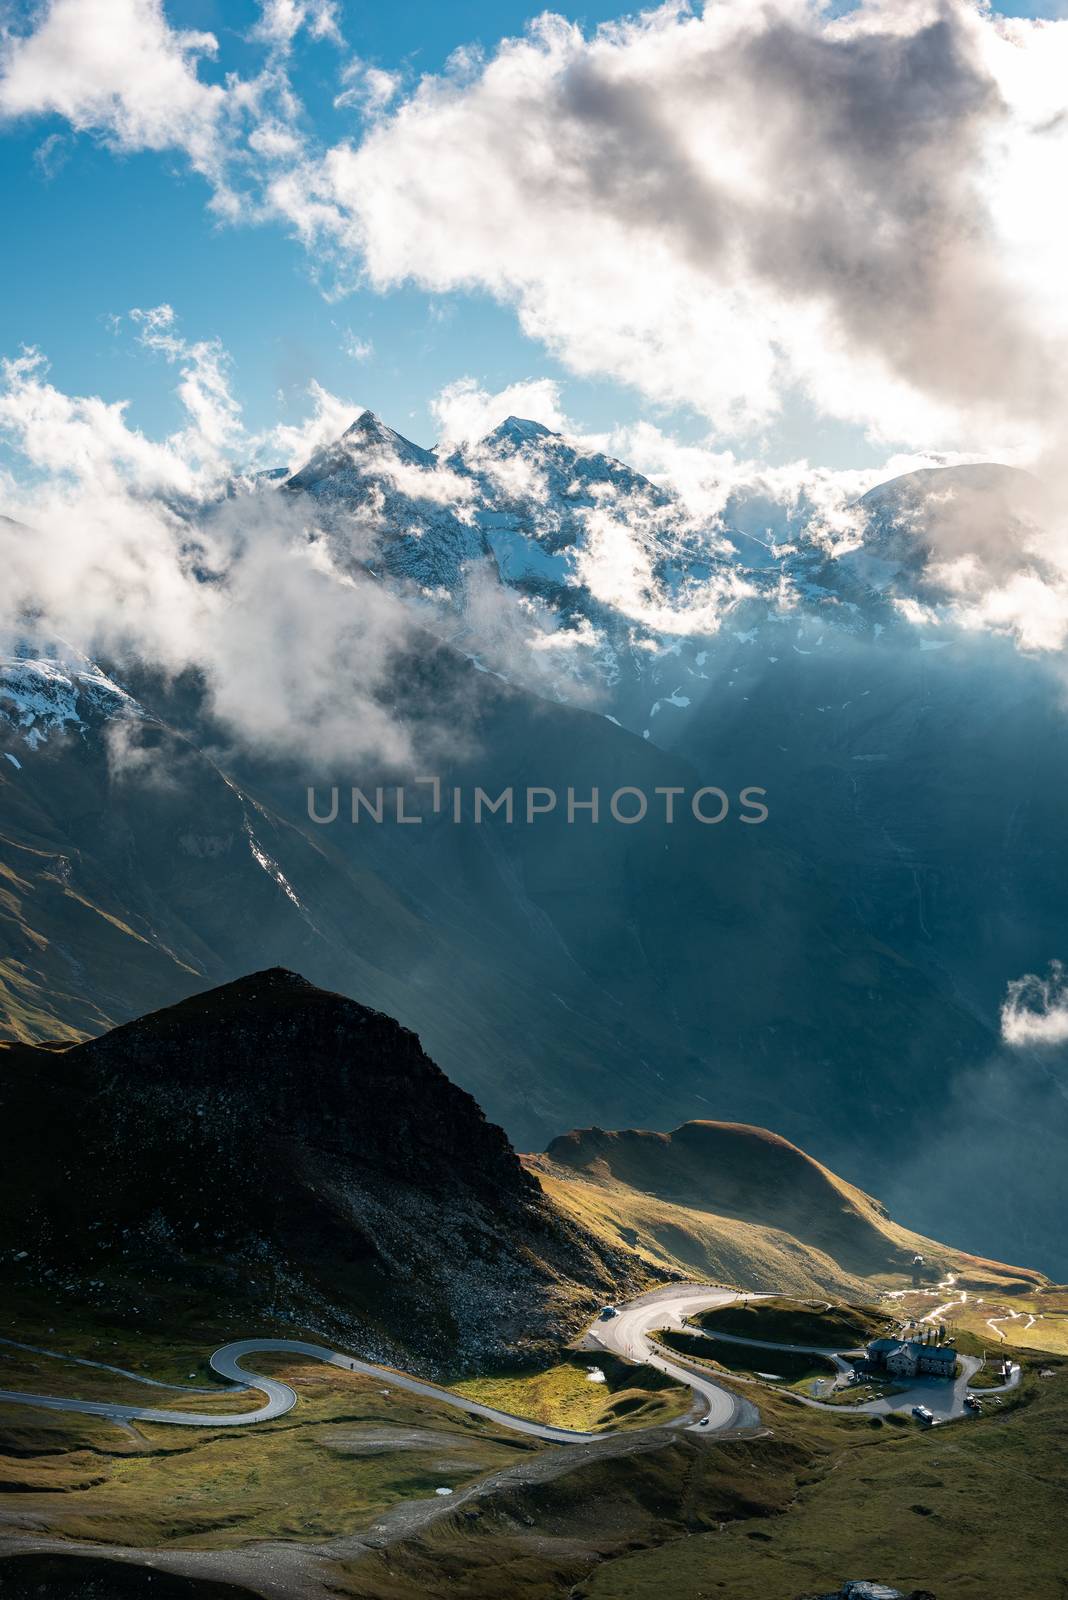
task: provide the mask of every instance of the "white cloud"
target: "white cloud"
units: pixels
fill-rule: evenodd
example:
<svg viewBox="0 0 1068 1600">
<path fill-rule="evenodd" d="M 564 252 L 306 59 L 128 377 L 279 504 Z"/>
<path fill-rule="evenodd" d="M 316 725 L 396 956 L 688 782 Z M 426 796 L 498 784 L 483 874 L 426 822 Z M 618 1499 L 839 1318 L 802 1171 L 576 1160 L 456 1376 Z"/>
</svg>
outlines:
<svg viewBox="0 0 1068 1600">
<path fill-rule="evenodd" d="M 402 460 L 398 457 L 384 455 L 375 460 L 373 467 L 376 476 L 406 498 L 435 505 L 446 506 L 458 513 L 477 497 L 477 487 L 471 479 L 443 466 L 423 467 Z"/>
<path fill-rule="evenodd" d="M 962 624 L 973 629 L 984 629 L 1012 636 L 1022 650 L 1038 652 L 1061 652 L 1068 641 L 1068 574 L 1059 582 L 1051 582 L 1032 572 L 1019 572 L 1002 584 L 982 590 L 981 580 L 975 584 L 981 591 L 973 601 L 958 608 L 957 615 Z M 961 575 L 966 585 L 968 575 Z"/>
<path fill-rule="evenodd" d="M 263 0 L 260 19 L 253 31 L 253 36 L 285 50 L 289 49 L 298 33 L 305 28 L 312 38 L 325 38 L 342 44 L 337 7 L 333 0 Z"/>
<path fill-rule="evenodd" d="M 173 440 L 154 442 L 126 423 L 127 402 L 106 402 L 98 397 L 69 397 L 48 382 L 46 361 L 40 352 L 31 350 L 16 358 L 0 362 L 0 425 L 36 473 L 83 483 L 94 482 L 116 491 L 124 484 L 133 484 L 142 492 L 194 492 L 202 479 L 196 465 Z M 32 508 L 35 488 L 27 495 Z"/>
<path fill-rule="evenodd" d="M 182 148 L 198 171 L 209 173 L 217 169 L 217 146 L 226 97 L 224 88 L 202 82 L 196 73 L 199 59 L 216 55 L 217 41 L 211 33 L 174 30 L 168 24 L 159 0 L 51 0 L 34 30 L 26 35 L 8 35 L 0 51 L 0 115 L 8 117 L 54 113 L 64 117 L 77 131 L 99 131 L 120 150 Z"/>
<path fill-rule="evenodd" d="M 443 440 L 451 442 L 473 442 L 482 438 L 510 416 L 535 421 L 555 432 L 572 432 L 561 404 L 559 384 L 549 378 L 518 381 L 495 393 L 484 390 L 473 377 L 465 377 L 448 384 L 431 402 L 430 407 Z"/>
<path fill-rule="evenodd" d="M 576 573 L 595 599 L 655 633 L 675 635 L 711 634 L 717 631 L 730 607 L 755 591 L 732 567 L 669 590 L 656 574 L 655 567 L 663 555 L 665 525 L 679 524 L 678 510 L 654 507 L 640 496 L 611 499 L 584 512 L 586 538 L 575 556 Z"/>
<path fill-rule="evenodd" d="M 972 472 L 946 472 L 933 479 L 924 474 L 897 493 L 891 536 L 913 545 L 926 557 L 922 580 L 927 604 L 920 608 L 928 621 L 947 620 L 968 629 L 996 632 L 1011 637 L 1020 649 L 1030 652 L 1059 652 L 1068 640 L 1068 529 L 1062 509 L 1065 483 L 1062 472 L 1048 484 L 1031 475 L 991 465 L 973 466 Z"/>
<path fill-rule="evenodd" d="M 398 94 L 401 84 L 400 75 L 367 64 L 357 58 L 346 64 L 341 73 L 342 89 L 333 101 L 335 109 L 350 107 L 359 109 L 367 116 L 372 117 L 383 110 Z"/>
<path fill-rule="evenodd" d="M 940 594 L 924 601 L 902 596 L 893 601 L 900 614 L 917 628 L 948 624 L 1005 635 L 1024 651 L 1057 653 L 1068 645 L 1068 526 L 1059 506 L 1063 498 L 1063 476 L 1054 469 L 1052 482 L 1044 485 L 1030 475 L 986 470 L 974 481 L 949 473 L 910 493 L 902 490 L 905 520 L 911 520 L 913 537 L 930 551 L 922 579 Z M 699 444 L 683 444 L 650 422 L 639 422 L 583 442 L 613 454 L 679 495 L 693 522 L 709 531 L 733 529 L 788 541 L 798 534 L 836 556 L 862 545 L 872 532 L 861 497 L 878 485 L 928 469 L 979 465 L 983 458 L 964 452 L 890 454 L 879 466 L 842 470 L 826 469 L 802 459 L 774 467 L 717 447 L 713 436 Z"/>
<path fill-rule="evenodd" d="M 46 137 L 34 152 L 34 161 L 46 181 L 51 181 L 65 164 L 70 152 L 71 141 L 59 132 L 53 132 Z"/>
<path fill-rule="evenodd" d="M 677 493 L 693 518 L 710 522 L 719 515 L 737 485 L 753 478 L 757 470 L 754 464 L 740 462 L 732 451 L 718 448 L 712 438 L 702 443 L 683 443 L 654 423 L 645 420 L 617 428 L 597 440 L 597 447 L 628 464 L 655 482 Z"/>
<path fill-rule="evenodd" d="M 214 186 L 214 209 L 233 220 L 286 219 L 313 253 L 317 273 L 332 258 L 337 292 L 364 280 L 384 290 L 408 280 L 438 292 L 484 290 L 516 309 L 522 328 L 578 373 L 610 376 L 655 402 L 696 408 L 724 437 L 770 426 L 786 401 L 865 427 L 878 438 L 924 448 L 1037 453 L 1064 438 L 1062 378 L 1068 341 L 1068 222 L 1057 203 L 1068 153 L 1062 86 L 1068 73 L 1068 23 L 1007 19 L 972 0 L 871 0 L 836 18 L 819 0 L 722 0 L 697 12 L 673 2 L 586 33 L 548 12 L 486 59 L 466 49 L 406 94 L 404 78 L 356 58 L 344 65 L 338 103 L 360 108 L 363 137 L 317 148 L 285 70 L 296 37 L 337 34 L 334 0 L 264 0 L 254 37 L 268 49 L 259 74 L 207 83 L 199 70 L 217 51 L 212 34 L 170 27 L 159 0 L 48 0 L 29 31 L 9 34 L 0 49 L 0 116 L 56 114 L 122 149 L 181 149 Z M 450 431 L 478 428 L 474 392 L 445 400 Z M 550 384 L 534 406 L 530 396 L 510 409 L 555 416 Z"/>
<path fill-rule="evenodd" d="M 548 13 L 486 61 L 462 52 L 443 77 L 429 77 L 357 145 L 339 144 L 272 197 L 307 239 L 327 239 L 362 262 L 382 290 L 409 279 L 437 292 L 482 288 L 516 307 L 523 328 L 579 373 L 609 374 L 658 402 L 696 406 L 721 429 L 756 428 L 775 416 L 786 392 L 801 392 L 827 414 L 862 423 L 882 436 L 934 446 L 1037 442 L 1061 404 L 1068 235 L 1061 208 L 1049 203 L 1063 176 L 1068 120 L 1055 121 L 1068 53 L 1068 24 L 1009 23 L 965 1 L 868 4 L 836 20 L 808 0 L 724 0 L 696 15 L 675 4 L 603 27 L 593 36 Z"/>
<path fill-rule="evenodd" d="M 185 454 L 213 457 L 221 464 L 226 451 L 241 440 L 243 433 L 239 405 L 229 389 L 229 359 L 218 340 L 187 342 L 177 331 L 175 314 L 169 305 L 163 304 L 148 310 L 132 309 L 129 316 L 141 328 L 140 339 L 145 347 L 159 352 L 182 368 L 178 395 L 191 420 L 191 430 L 183 441 Z"/>
<path fill-rule="evenodd" d="M 327 390 L 313 379 L 306 390 L 312 402 L 312 413 L 302 421 L 291 424 L 279 424 L 256 441 L 257 453 L 274 463 L 285 464 L 291 472 L 298 470 L 319 449 L 340 437 L 365 408 L 362 404 L 338 397 Z"/>
<path fill-rule="evenodd" d="M 337 35 L 331 0 L 268 0 L 255 39 L 268 47 L 266 63 L 253 77 L 227 71 L 222 82 L 203 81 L 200 66 L 218 55 L 218 41 L 212 33 L 172 28 L 160 0 L 47 0 L 28 32 L 7 32 L 0 40 L 0 120 L 53 114 L 65 118 L 75 132 L 92 134 L 116 151 L 180 151 L 212 187 L 211 209 L 227 220 L 262 221 L 268 216 L 261 197 L 280 169 L 297 170 L 306 157 L 300 122 L 302 109 L 289 84 L 285 60 L 293 35 L 302 27 L 318 37 Z M 61 148 L 46 141 L 41 162 L 54 165 Z"/>
<path fill-rule="evenodd" d="M 1049 976 L 1044 978 L 1034 974 L 1028 974 L 1009 983 L 1007 997 L 1001 1011 L 1001 1030 L 1004 1041 L 1012 1047 L 1051 1046 L 1068 1042 L 1068 975 L 1062 963 L 1055 960 L 1050 963 Z"/>
<path fill-rule="evenodd" d="M 370 340 L 361 338 L 350 329 L 346 329 L 342 342 L 342 349 L 349 358 L 361 363 L 372 358 L 374 354 L 374 343 Z"/>
<path fill-rule="evenodd" d="M 129 312 L 144 348 L 160 353 L 181 369 L 177 393 L 188 420 L 186 426 L 162 441 L 153 441 L 126 421 L 127 402 L 107 402 L 96 396 L 68 396 L 49 382 L 46 358 L 34 349 L 0 363 L 0 425 L 35 472 L 47 477 L 102 486 L 114 492 L 127 485 L 139 494 L 207 494 L 230 471 L 230 453 L 245 441 L 239 407 L 230 390 L 228 356 L 216 340 L 188 342 L 181 335 L 171 306 Z M 121 319 L 114 318 L 114 332 L 121 326 Z"/>
<path fill-rule="evenodd" d="M 248 149 L 256 156 L 261 157 L 268 163 L 285 164 L 300 157 L 303 148 L 301 140 L 291 127 L 278 118 L 267 116 L 248 134 Z"/>
<path fill-rule="evenodd" d="M 1057 203 L 1068 153 L 1062 86 L 1068 74 L 1068 23 L 1007 19 L 972 0 L 871 0 L 836 18 L 820 0 L 720 0 L 697 13 L 675 1 L 586 33 L 548 12 L 486 59 L 466 49 L 406 94 L 402 77 L 356 58 L 344 65 L 337 103 L 358 106 L 365 120 L 362 139 L 315 147 L 285 67 L 297 36 L 337 36 L 334 0 L 263 0 L 254 36 L 268 51 L 257 75 L 206 82 L 200 69 L 218 52 L 213 34 L 171 27 L 159 0 L 47 0 L 32 26 L 0 45 L 0 117 L 57 114 L 121 149 L 181 149 L 214 186 L 214 209 L 232 220 L 286 219 L 322 265 L 332 255 L 339 292 L 361 280 L 386 290 L 407 280 L 439 292 L 484 290 L 516 309 L 522 327 L 577 373 L 607 375 L 658 403 L 694 407 L 722 434 L 752 432 L 773 423 L 786 399 L 918 448 L 1038 452 L 1063 440 L 1068 221 Z M 456 394 L 447 427 L 472 430 L 475 395 Z"/>
<path fill-rule="evenodd" d="M 212 707 L 226 729 L 247 746 L 306 760 L 309 770 L 364 759 L 402 764 L 414 758 L 410 726 L 382 692 L 410 636 L 411 616 L 388 589 L 338 567 L 300 499 L 260 486 L 232 492 L 226 452 L 256 445 L 243 434 L 222 380 L 226 358 L 213 342 L 189 343 L 179 335 L 169 306 L 135 316 L 144 343 L 180 367 L 179 394 L 190 424 L 158 444 L 127 424 L 124 404 L 65 395 L 49 382 L 42 358 L 30 353 L 0 369 L 0 429 L 26 458 L 33 481 L 6 485 L 5 508 L 15 520 L 0 517 L 0 635 L 24 632 L 29 617 L 45 641 L 62 641 L 92 657 L 147 660 L 173 673 L 194 666 L 204 677 Z M 137 757 L 120 731 L 111 752 L 117 769 L 132 772 Z M 326 426 L 341 402 L 318 389 L 313 425 Z"/>
<path fill-rule="evenodd" d="M 572 704 L 593 704 L 604 695 L 604 683 L 595 670 L 595 657 L 605 643 L 588 619 L 564 618 L 544 602 L 501 587 L 485 568 L 473 568 L 468 570 L 464 618 L 465 630 L 453 639 L 459 648 L 473 651 L 482 666 L 501 673 L 508 681 L 549 697 L 565 699 Z"/>
</svg>

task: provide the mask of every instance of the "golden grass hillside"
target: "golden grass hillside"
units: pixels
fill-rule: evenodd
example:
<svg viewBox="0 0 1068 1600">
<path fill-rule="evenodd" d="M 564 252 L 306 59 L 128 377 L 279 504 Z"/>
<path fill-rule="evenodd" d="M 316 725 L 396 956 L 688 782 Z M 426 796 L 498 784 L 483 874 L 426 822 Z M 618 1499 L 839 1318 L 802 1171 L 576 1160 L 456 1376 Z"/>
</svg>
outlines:
<svg viewBox="0 0 1068 1600">
<path fill-rule="evenodd" d="M 922 1275 L 933 1282 L 951 1272 L 964 1282 L 1036 1292 L 1047 1282 L 1039 1272 L 999 1264 L 935 1242 L 896 1224 L 878 1201 L 842 1179 L 781 1136 L 746 1124 L 691 1121 L 673 1132 L 578 1130 L 552 1142 L 546 1154 L 524 1158 L 548 1195 L 566 1215 L 607 1242 L 633 1250 L 649 1267 L 756 1289 L 804 1296 L 819 1291 L 848 1298 L 869 1293 L 873 1283 L 890 1285 L 912 1280 L 914 1256 L 923 1256 Z"/>
<path fill-rule="evenodd" d="M 511 1414 L 559 1427 L 597 1432 L 622 1428 L 660 1426 L 685 1415 L 692 1408 L 692 1392 L 649 1365 L 636 1366 L 600 1350 L 593 1358 L 568 1351 L 564 1359 L 549 1368 L 532 1372 L 515 1371 L 454 1380 L 447 1385 L 460 1395 Z"/>
</svg>

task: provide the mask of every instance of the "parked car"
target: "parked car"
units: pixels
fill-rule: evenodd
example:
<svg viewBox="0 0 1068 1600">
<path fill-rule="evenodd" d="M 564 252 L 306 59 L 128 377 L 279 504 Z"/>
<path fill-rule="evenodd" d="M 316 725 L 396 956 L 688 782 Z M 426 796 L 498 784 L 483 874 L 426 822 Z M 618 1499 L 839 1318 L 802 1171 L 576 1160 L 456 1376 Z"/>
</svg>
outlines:
<svg viewBox="0 0 1068 1600">
<path fill-rule="evenodd" d="M 926 1407 L 922 1405 L 917 1405 L 912 1408 L 912 1416 L 925 1426 L 932 1426 L 935 1420 L 933 1413 Z"/>
<path fill-rule="evenodd" d="M 618 1315 L 618 1309 L 612 1305 L 605 1305 L 600 1314 L 600 1320 L 609 1320 Z"/>
<path fill-rule="evenodd" d="M 974 1394 L 966 1394 L 964 1403 L 965 1407 L 969 1410 L 980 1414 L 982 1410 L 982 1403 L 979 1397 Z"/>
</svg>

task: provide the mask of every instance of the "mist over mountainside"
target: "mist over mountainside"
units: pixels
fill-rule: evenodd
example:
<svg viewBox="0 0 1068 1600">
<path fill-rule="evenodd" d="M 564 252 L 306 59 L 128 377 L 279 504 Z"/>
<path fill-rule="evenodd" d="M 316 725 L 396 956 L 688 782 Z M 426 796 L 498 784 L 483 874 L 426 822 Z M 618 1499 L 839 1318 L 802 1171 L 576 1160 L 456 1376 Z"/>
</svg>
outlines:
<svg viewBox="0 0 1068 1600">
<path fill-rule="evenodd" d="M 306 788 L 387 785 L 414 775 L 395 763 L 324 750 L 318 763 L 249 747 L 227 723 L 198 673 L 173 678 L 146 659 L 96 663 L 31 630 L 0 665 L 1 1002 L 9 1037 L 84 1034 L 253 968 L 282 963 L 400 1018 L 521 1146 L 535 1147 L 569 1124 L 670 1127 L 703 1113 L 776 1127 L 854 1181 L 883 1193 L 906 1224 L 963 1246 L 1068 1272 L 1055 1221 L 1062 1196 L 1065 1117 L 1054 1052 L 1006 1052 L 997 1032 L 1007 985 L 1064 950 L 1059 884 L 1066 864 L 1058 801 L 1068 775 L 1058 668 L 963 618 L 944 563 L 1026 564 L 1034 483 L 1009 469 L 960 467 L 885 484 L 854 508 L 854 537 L 833 539 L 813 506 L 732 505 L 705 522 L 640 473 L 515 417 L 476 444 L 423 451 L 367 413 L 293 476 L 233 487 L 257 515 L 303 519 L 354 593 L 389 589 L 411 620 L 373 704 L 403 726 L 448 788 L 542 785 L 582 798 L 624 787 L 765 789 L 767 823 L 702 825 L 683 806 L 671 825 L 657 808 L 637 827 L 554 813 L 526 827 L 489 815 L 476 827 L 424 810 L 421 826 L 309 822 Z"/>
</svg>

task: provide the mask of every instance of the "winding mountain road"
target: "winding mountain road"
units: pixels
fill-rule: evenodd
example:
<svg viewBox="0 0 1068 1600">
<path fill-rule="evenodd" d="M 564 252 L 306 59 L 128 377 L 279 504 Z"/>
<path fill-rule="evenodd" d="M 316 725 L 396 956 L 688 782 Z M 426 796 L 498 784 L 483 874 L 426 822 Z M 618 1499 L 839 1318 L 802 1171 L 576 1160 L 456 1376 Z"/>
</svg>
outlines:
<svg viewBox="0 0 1068 1600">
<path fill-rule="evenodd" d="M 683 1328 L 686 1317 L 736 1301 L 740 1296 L 738 1291 L 693 1285 L 674 1285 L 629 1301 L 611 1320 L 597 1322 L 590 1331 L 589 1340 L 627 1360 L 645 1363 L 691 1388 L 706 1410 L 704 1415 L 684 1425 L 692 1431 L 720 1431 L 758 1426 L 760 1418 L 756 1406 L 701 1374 L 698 1368 L 667 1357 L 662 1347 L 652 1344 L 649 1334 L 665 1328 Z"/>
<path fill-rule="evenodd" d="M 0 1401 L 99 1416 L 125 1422 L 145 1422 L 213 1429 L 246 1426 L 283 1416 L 297 1404 L 297 1393 L 288 1385 L 244 1367 L 243 1360 L 262 1353 L 299 1355 L 380 1380 L 389 1387 L 402 1389 L 545 1441 L 564 1444 L 589 1443 L 605 1435 L 554 1427 L 509 1414 L 403 1373 L 301 1340 L 257 1338 L 231 1342 L 210 1356 L 211 1370 L 236 1388 L 218 1392 L 159 1383 L 119 1368 L 105 1367 L 130 1379 L 187 1393 L 255 1391 L 264 1396 L 264 1404 L 242 1412 L 184 1411 L 0 1389 Z M 757 1409 L 693 1370 L 665 1359 L 647 1337 L 657 1327 L 681 1326 L 683 1316 L 734 1300 L 737 1292 L 687 1284 L 643 1296 L 625 1306 L 612 1321 L 598 1321 L 590 1331 L 589 1340 L 632 1361 L 648 1363 L 692 1390 L 704 1414 L 697 1419 L 685 1418 L 672 1425 L 712 1431 L 746 1429 L 760 1424 Z M 19 1345 L 53 1357 L 61 1353 Z M 81 1365 L 104 1367 L 104 1363 L 77 1361 Z"/>
<path fill-rule="evenodd" d="M 492 1408 L 422 1379 L 309 1342 L 291 1339 L 252 1338 L 229 1343 L 210 1356 L 210 1367 L 230 1388 L 217 1390 L 165 1384 L 122 1369 L 2 1339 L 0 1343 L 119 1374 L 131 1380 L 185 1395 L 258 1392 L 264 1403 L 242 1412 L 177 1410 L 0 1389 L 0 1402 L 101 1416 L 121 1422 L 145 1422 L 213 1429 L 247 1426 L 283 1416 L 296 1406 L 298 1395 L 288 1384 L 252 1371 L 243 1364 L 246 1359 L 264 1353 L 302 1356 L 377 1379 L 385 1385 L 430 1399 L 506 1428 L 557 1444 L 588 1444 L 607 1435 L 555 1427 Z M 635 1297 L 612 1316 L 599 1318 L 587 1332 L 585 1345 L 657 1369 L 694 1393 L 694 1409 L 668 1426 L 703 1433 L 748 1433 L 760 1427 L 760 1413 L 753 1402 L 720 1384 L 684 1357 L 670 1357 L 649 1336 L 662 1329 L 683 1329 L 686 1319 L 698 1312 L 724 1306 L 740 1298 L 740 1291 L 697 1284 L 674 1284 Z M 803 1404 L 847 1415 L 883 1414 L 924 1404 L 942 1421 L 963 1413 L 970 1380 L 981 1364 L 976 1358 L 963 1356 L 961 1374 L 951 1384 L 940 1378 L 917 1378 L 906 1392 L 842 1408 L 807 1396 L 796 1396 Z M 732 1335 L 705 1333 L 711 1343 L 720 1340 L 761 1350 L 823 1355 L 833 1360 L 840 1372 L 846 1365 L 839 1352 L 790 1344 L 778 1344 Z M 1016 1386 L 1021 1376 L 1017 1367 L 1006 1385 L 982 1393 L 994 1394 Z"/>
</svg>

